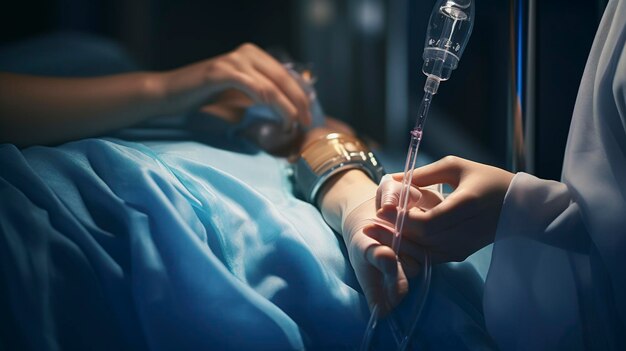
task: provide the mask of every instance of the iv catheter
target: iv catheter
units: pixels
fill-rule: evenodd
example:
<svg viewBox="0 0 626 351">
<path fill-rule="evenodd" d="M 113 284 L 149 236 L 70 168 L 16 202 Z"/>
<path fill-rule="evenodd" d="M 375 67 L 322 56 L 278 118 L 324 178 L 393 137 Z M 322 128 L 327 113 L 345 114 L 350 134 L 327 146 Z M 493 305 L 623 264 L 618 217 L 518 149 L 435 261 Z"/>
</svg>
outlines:
<svg viewBox="0 0 626 351">
<path fill-rule="evenodd" d="M 449 80 L 452 70 L 457 68 L 461 56 L 470 37 L 474 21 L 474 8 L 472 0 L 438 0 L 433 9 L 429 22 L 428 30 L 425 42 L 423 71 L 427 78 L 424 88 L 424 95 L 418 111 L 417 121 L 410 133 L 411 137 L 406 159 L 395 224 L 394 236 L 391 247 L 398 257 L 402 234 L 408 209 L 409 195 L 416 163 L 419 146 L 422 139 L 425 123 L 433 97 L 437 92 L 440 82 Z M 394 318 L 388 318 L 390 326 L 400 350 L 406 350 L 416 329 L 422 309 L 430 288 L 431 271 L 430 256 L 424 251 L 422 290 L 417 299 L 412 323 L 408 332 L 402 338 L 398 339 L 399 328 Z M 365 332 L 361 346 L 362 351 L 369 350 L 372 337 L 378 324 L 380 307 L 376 305 L 373 310 Z"/>
</svg>

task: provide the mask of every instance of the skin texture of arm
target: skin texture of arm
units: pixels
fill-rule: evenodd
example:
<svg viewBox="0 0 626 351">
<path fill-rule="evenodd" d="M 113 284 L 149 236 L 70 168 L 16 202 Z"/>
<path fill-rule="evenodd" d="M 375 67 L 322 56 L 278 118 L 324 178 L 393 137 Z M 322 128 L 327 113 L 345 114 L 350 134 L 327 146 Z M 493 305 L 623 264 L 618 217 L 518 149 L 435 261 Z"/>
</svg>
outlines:
<svg viewBox="0 0 626 351">
<path fill-rule="evenodd" d="M 81 137 L 94 135 L 132 124 L 162 114 L 164 102 L 160 99 L 164 94 L 155 73 L 136 73 L 96 78 L 71 79 L 40 77 L 2 73 L 0 77 L 0 140 L 23 146 L 38 144 L 56 143 Z"/>
<path fill-rule="evenodd" d="M 309 102 L 302 90 L 282 65 L 262 50 L 251 44 L 244 44 L 233 51 L 220 56 L 170 71 L 159 73 L 142 72 L 93 78 L 68 79 L 0 73 L 0 141 L 25 146 L 36 144 L 53 144 L 78 138 L 92 136 L 127 126 L 153 117 L 187 112 L 203 107 L 223 91 L 233 88 L 242 91 L 255 102 L 264 103 L 271 106 L 284 117 L 286 129 L 291 129 L 294 123 L 310 124 Z"/>
</svg>

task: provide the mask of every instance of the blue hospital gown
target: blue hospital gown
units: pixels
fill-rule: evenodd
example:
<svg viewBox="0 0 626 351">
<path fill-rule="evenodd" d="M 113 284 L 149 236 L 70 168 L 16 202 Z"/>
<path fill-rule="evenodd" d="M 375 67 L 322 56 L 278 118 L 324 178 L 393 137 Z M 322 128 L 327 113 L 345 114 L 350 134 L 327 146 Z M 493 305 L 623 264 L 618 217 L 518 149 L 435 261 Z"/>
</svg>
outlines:
<svg viewBox="0 0 626 351">
<path fill-rule="evenodd" d="M 0 145 L 0 262 L 2 266 L 0 285 L 0 341 L 37 350 L 73 349 L 232 350 L 351 350 L 359 345 L 369 313 L 339 238 L 324 222 L 317 209 L 293 196 L 286 161 L 261 152 L 235 151 L 192 142 L 149 142 L 143 144 L 112 139 L 87 139 L 55 147 L 32 147 L 21 151 L 10 145 Z M 433 349 L 489 349 L 492 344 L 485 331 L 481 310 L 482 280 L 471 266 L 442 266 L 434 270 L 433 285 L 417 345 L 426 345 Z M 382 327 L 376 346 L 381 350 L 390 347 L 389 333 Z"/>
</svg>

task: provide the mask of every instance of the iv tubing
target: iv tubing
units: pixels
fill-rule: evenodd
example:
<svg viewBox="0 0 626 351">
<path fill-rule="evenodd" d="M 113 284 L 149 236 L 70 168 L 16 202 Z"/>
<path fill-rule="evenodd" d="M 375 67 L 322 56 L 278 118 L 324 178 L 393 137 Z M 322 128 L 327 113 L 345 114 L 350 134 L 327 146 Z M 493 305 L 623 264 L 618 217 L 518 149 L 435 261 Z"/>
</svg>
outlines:
<svg viewBox="0 0 626 351">
<path fill-rule="evenodd" d="M 401 242 L 401 237 L 408 208 L 408 204 L 410 189 L 412 185 L 413 173 L 416 164 L 417 154 L 421 140 L 425 122 L 433 96 L 437 91 L 440 81 L 435 76 L 429 76 L 424 88 L 425 92 L 419 111 L 415 127 L 411 132 L 411 140 L 407 154 L 395 225 L 394 237 L 392 243 L 392 250 L 398 255 Z M 431 272 L 430 256 L 425 251 L 423 265 L 423 272 L 424 276 L 422 292 L 418 295 L 417 308 L 408 334 L 405 335 L 399 346 L 399 350 L 405 351 L 410 342 L 417 325 L 430 288 Z M 380 307 L 376 305 L 371 314 L 361 346 L 361 351 L 369 350 L 371 340 L 378 323 Z"/>
</svg>

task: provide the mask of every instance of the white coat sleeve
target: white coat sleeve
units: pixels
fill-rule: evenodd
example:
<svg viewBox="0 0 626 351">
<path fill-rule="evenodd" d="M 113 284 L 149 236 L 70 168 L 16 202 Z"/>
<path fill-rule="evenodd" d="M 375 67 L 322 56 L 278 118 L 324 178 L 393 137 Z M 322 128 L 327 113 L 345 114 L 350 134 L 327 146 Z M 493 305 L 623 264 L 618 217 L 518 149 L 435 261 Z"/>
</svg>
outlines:
<svg viewBox="0 0 626 351">
<path fill-rule="evenodd" d="M 564 161 L 562 182 L 542 180 L 522 172 L 515 176 L 505 197 L 493 248 L 492 260 L 486 281 L 483 302 L 486 324 L 491 335 L 502 350 L 626 350 L 626 106 L 625 102 L 626 80 L 626 1 L 612 0 L 608 4 L 593 45 L 582 80 L 572 120 Z"/>
<path fill-rule="evenodd" d="M 579 303 L 577 293 L 577 271 L 571 267 L 570 255 L 586 257 L 584 253 L 588 248 L 589 238 L 582 220 L 579 208 L 565 184 L 553 181 L 542 180 L 526 173 L 518 173 L 514 178 L 505 197 L 494 245 L 491 264 L 485 287 L 484 308 L 487 327 L 501 349 L 547 350 L 578 349 L 584 344 L 582 321 L 578 312 Z"/>
</svg>

